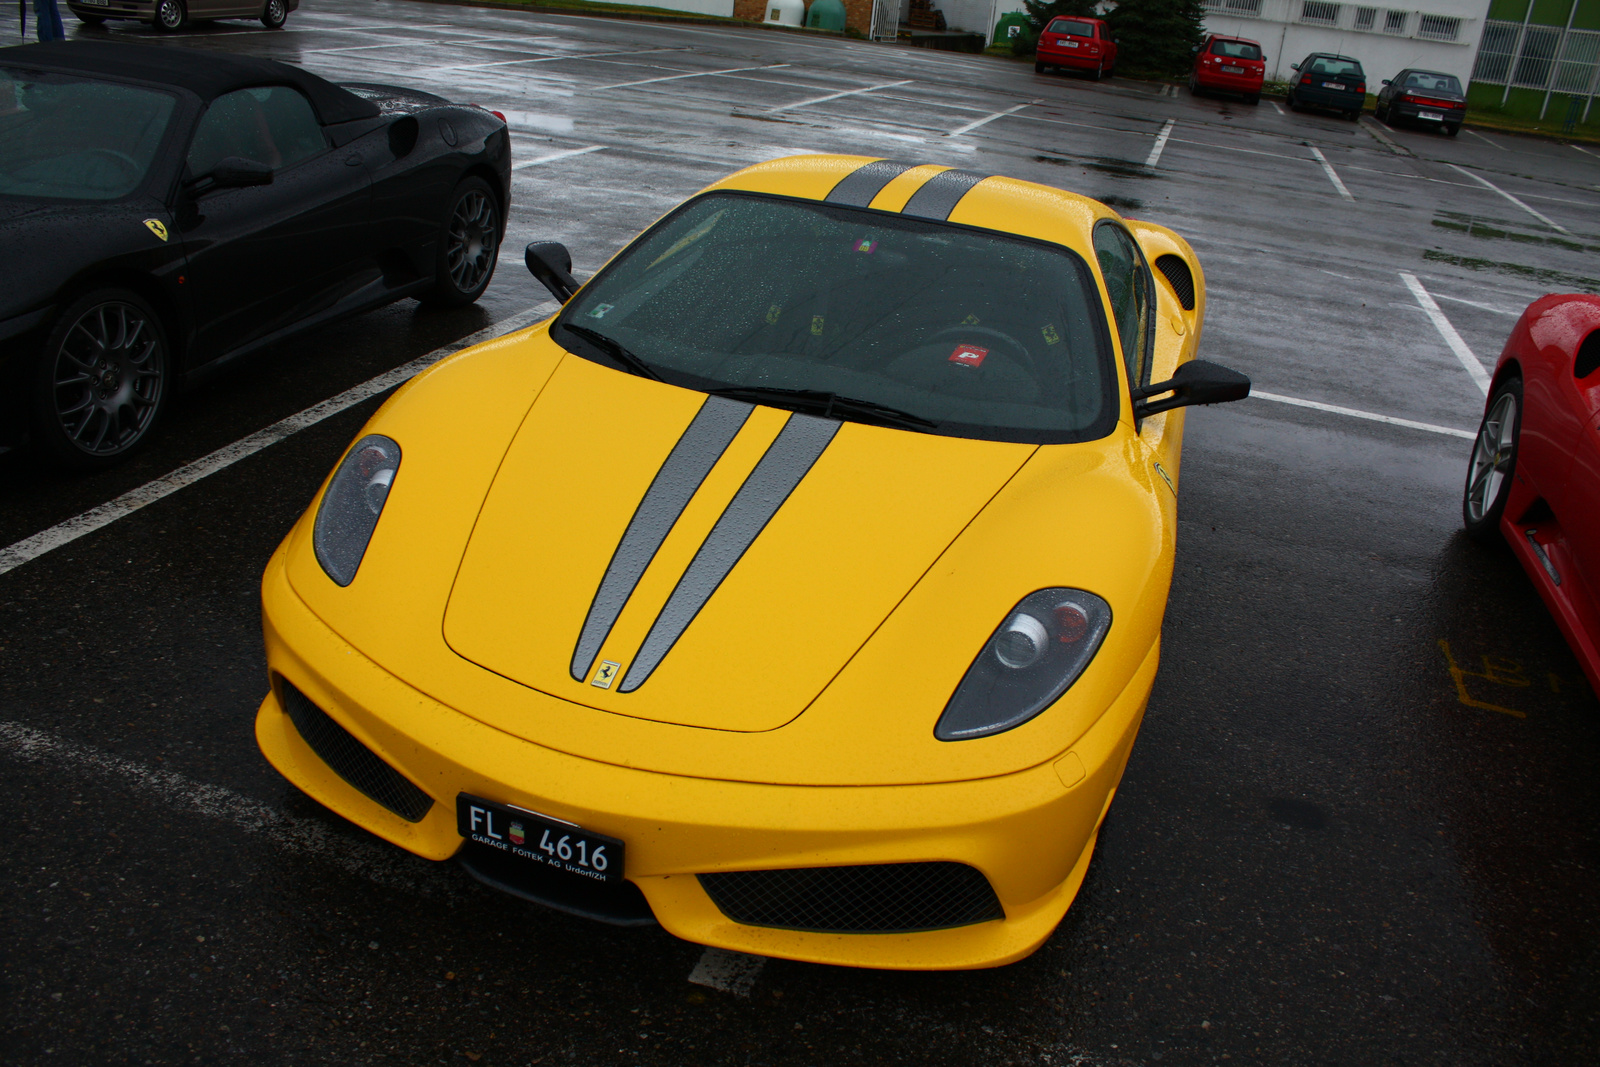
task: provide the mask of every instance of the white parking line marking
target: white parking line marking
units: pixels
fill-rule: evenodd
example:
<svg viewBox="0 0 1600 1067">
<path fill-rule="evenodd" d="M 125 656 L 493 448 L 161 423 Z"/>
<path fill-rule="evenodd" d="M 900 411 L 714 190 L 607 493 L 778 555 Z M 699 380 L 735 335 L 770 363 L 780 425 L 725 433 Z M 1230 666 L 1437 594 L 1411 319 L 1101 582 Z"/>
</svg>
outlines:
<svg viewBox="0 0 1600 1067">
<path fill-rule="evenodd" d="M 707 947 L 687 980 L 692 983 L 747 998 L 766 962 L 766 958 L 712 947 Z"/>
<path fill-rule="evenodd" d="M 1546 225 L 1568 236 L 1572 236 L 1570 231 L 1554 222 L 1515 196 L 1474 173 L 1450 162 L 1449 166 L 1465 176 L 1469 177 L 1482 186 L 1495 192 L 1516 205 Z"/>
<path fill-rule="evenodd" d="M 1502 151 L 1506 150 L 1505 146 L 1500 145 L 1483 135 L 1463 126 L 1460 131 L 1470 135 Z"/>
<path fill-rule="evenodd" d="M 1260 391 L 1253 389 L 1248 397 L 1289 405 L 1308 408 L 1335 414 L 1472 440 L 1477 436 L 1473 432 L 1338 406 Z"/>
<path fill-rule="evenodd" d="M 594 87 L 589 91 L 598 91 L 651 84 L 682 79 L 730 74 L 755 70 L 763 70 L 784 68 L 791 65 L 785 63 L 707 71 L 695 71 L 660 77 Z"/>
<path fill-rule="evenodd" d="M 1437 299 L 1447 300 L 1476 308 L 1485 311 L 1507 316 L 1518 317 L 1523 313 L 1518 310 L 1507 309 L 1463 298 L 1441 294 L 1431 294 Z"/>
<path fill-rule="evenodd" d="M 1273 109 L 1280 115 L 1284 115 L 1286 114 L 1282 108 L 1274 101 L 1269 100 L 1268 102 Z"/>
<path fill-rule="evenodd" d="M 999 118 L 1012 114 L 1032 105 L 1029 103 L 1023 103 L 1001 111 L 990 114 L 980 119 L 976 120 L 946 134 L 947 137 L 953 137 L 967 133 Z"/>
<path fill-rule="evenodd" d="M 514 171 L 548 163 L 558 160 L 605 150 L 609 146 L 601 145 L 594 145 L 581 148 L 559 151 L 540 157 L 515 163 L 510 167 Z"/>
<path fill-rule="evenodd" d="M 0 753 L 28 762 L 52 764 L 100 787 L 109 784 L 143 794 L 174 808 L 228 822 L 247 833 L 262 835 L 286 851 L 307 855 L 381 885 L 432 895 L 458 895 L 461 887 L 433 864 L 371 840 L 331 832 L 328 825 L 284 813 L 226 787 L 201 782 L 179 773 L 154 768 L 14 722 L 0 722 Z"/>
<path fill-rule="evenodd" d="M 468 71 L 488 69 L 521 64 L 541 63 L 577 59 L 595 59 L 604 57 L 627 56 L 683 51 L 680 47 L 606 52 L 584 52 L 556 54 L 534 57 L 527 57 L 475 64 L 437 66 L 429 69 L 434 72 L 449 71 Z"/>
<path fill-rule="evenodd" d="M 1467 345 L 1414 274 L 1400 270 L 1399 275 L 1430 319 L 1448 346 L 1466 369 L 1482 393 L 1488 394 L 1489 377 L 1481 362 Z"/>
<path fill-rule="evenodd" d="M 1144 164 L 1148 168 L 1154 168 L 1157 164 L 1175 124 L 1175 120 L 1168 119 L 1156 137 L 1153 146 Z"/>
<path fill-rule="evenodd" d="M 764 109 L 769 113 L 773 113 L 812 105 L 840 98 L 913 83 L 914 79 L 907 79 L 898 81 L 833 93 L 823 96 Z"/>
<path fill-rule="evenodd" d="M 1568 146 L 1581 153 L 1592 156 L 1600 157 L 1600 153 L 1597 153 L 1589 149 L 1584 148 L 1575 144 L 1569 144 Z"/>
<path fill-rule="evenodd" d="M 160 500 L 333 415 L 400 384 L 437 361 L 473 345 L 538 321 L 554 310 L 555 301 L 545 301 L 452 343 L 437 349 L 278 422 L 150 482 L 0 550 L 0 575 Z"/>
<path fill-rule="evenodd" d="M 1308 145 L 1308 147 L 1339 193 L 1346 200 L 1351 202 L 1355 199 L 1318 147 Z"/>
</svg>

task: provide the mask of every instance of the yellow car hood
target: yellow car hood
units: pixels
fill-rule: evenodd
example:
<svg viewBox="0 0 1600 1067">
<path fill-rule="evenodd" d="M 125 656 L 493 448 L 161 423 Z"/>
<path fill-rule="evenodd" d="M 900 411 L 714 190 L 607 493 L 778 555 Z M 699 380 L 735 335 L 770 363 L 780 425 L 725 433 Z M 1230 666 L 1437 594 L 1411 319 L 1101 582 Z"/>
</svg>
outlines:
<svg viewBox="0 0 1600 1067">
<path fill-rule="evenodd" d="M 1034 445 L 966 440 L 827 420 L 713 398 L 566 356 L 559 364 L 518 430 L 483 502 L 444 610 L 443 635 L 455 654 L 529 688 L 613 714 L 679 725 L 742 732 L 774 731 L 806 710 L 948 547 L 1036 450 Z"/>
</svg>

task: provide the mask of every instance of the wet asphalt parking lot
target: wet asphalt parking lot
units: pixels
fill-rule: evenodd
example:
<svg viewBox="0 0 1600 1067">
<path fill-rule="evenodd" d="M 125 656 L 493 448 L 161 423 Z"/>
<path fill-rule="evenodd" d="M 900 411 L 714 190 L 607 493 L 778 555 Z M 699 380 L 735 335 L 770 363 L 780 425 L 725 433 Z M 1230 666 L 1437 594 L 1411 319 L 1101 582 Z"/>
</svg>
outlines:
<svg viewBox="0 0 1600 1067">
<path fill-rule="evenodd" d="M 113 473 L 70 479 L 0 455 L 0 1062 L 11 1064 L 1191 1064 L 1576 1064 L 1599 1059 L 1600 705 L 1510 554 L 1481 549 L 1459 534 L 1459 494 L 1485 376 L 1521 308 L 1540 293 L 1600 288 L 1600 155 L 1543 140 L 1385 131 L 1335 118 L 1166 93 L 1153 84 L 1037 76 L 1028 64 L 792 34 L 376 0 L 311 0 L 276 34 L 242 22 L 199 26 L 162 43 L 280 57 L 332 78 L 411 85 L 506 112 L 514 135 L 514 203 L 501 271 L 477 307 L 427 314 L 408 302 L 310 335 L 188 394 L 155 445 Z M 584 275 L 669 207 L 719 175 L 778 154 L 842 151 L 948 164 L 1057 184 L 1178 230 L 1198 249 L 1210 288 L 1202 355 L 1251 374 L 1256 398 L 1190 414 L 1166 651 L 1141 735 L 1078 902 L 1036 956 L 993 972 L 881 974 L 709 953 L 657 930 L 618 930 L 538 909 L 376 841 L 297 793 L 258 756 L 251 723 L 265 686 L 255 587 L 266 558 L 380 398 L 385 373 L 550 313 L 519 257 L 528 239 L 564 240 Z M 68 18 L 70 33 L 150 40 L 143 26 L 88 31 Z"/>
</svg>

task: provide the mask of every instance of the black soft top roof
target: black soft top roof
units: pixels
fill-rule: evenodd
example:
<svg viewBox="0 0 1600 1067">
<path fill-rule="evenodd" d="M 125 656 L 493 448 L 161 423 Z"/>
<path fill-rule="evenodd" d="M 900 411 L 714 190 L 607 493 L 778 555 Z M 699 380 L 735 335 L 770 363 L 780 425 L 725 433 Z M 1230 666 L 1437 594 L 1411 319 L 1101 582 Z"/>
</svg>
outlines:
<svg viewBox="0 0 1600 1067">
<path fill-rule="evenodd" d="M 267 85 L 290 85 L 300 90 L 311 102 L 323 125 L 379 116 L 377 105 L 299 68 L 272 60 L 214 52 L 186 46 L 154 46 L 102 41 L 71 41 L 34 44 L 0 49 L 0 65 L 137 80 L 187 89 L 208 103 L 219 96 L 238 89 Z"/>
</svg>

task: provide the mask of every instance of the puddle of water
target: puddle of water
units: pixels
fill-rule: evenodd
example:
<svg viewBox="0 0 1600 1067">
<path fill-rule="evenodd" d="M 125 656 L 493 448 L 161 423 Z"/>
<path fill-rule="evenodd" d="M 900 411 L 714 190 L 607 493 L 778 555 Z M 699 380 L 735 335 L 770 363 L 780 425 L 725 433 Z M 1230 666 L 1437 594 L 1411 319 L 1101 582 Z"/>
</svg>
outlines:
<svg viewBox="0 0 1600 1067">
<path fill-rule="evenodd" d="M 1432 249 L 1422 251 L 1422 258 L 1432 262 L 1448 264 L 1475 271 L 1494 271 L 1539 281 L 1564 291 L 1595 293 L 1600 291 L 1600 280 L 1571 274 L 1566 272 L 1474 257 L 1456 255 Z"/>
<path fill-rule="evenodd" d="M 1113 195 L 1108 195 L 1097 198 L 1103 204 L 1116 210 L 1141 210 L 1143 206 L 1143 200 Z"/>
<path fill-rule="evenodd" d="M 1474 216 L 1451 212 L 1438 212 L 1444 218 L 1436 217 L 1430 221 L 1433 226 L 1485 239 L 1505 239 L 1527 244 L 1551 245 L 1573 251 L 1600 251 L 1600 246 L 1587 246 L 1582 243 L 1559 237 L 1502 229 Z"/>
</svg>

